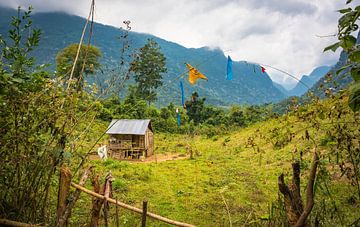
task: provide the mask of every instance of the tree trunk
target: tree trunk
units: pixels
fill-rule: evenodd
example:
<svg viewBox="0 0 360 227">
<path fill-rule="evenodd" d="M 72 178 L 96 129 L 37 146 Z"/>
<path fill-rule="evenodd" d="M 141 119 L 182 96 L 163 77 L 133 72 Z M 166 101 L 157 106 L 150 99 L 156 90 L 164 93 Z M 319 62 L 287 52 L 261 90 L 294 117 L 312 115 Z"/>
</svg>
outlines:
<svg viewBox="0 0 360 227">
<path fill-rule="evenodd" d="M 287 186 L 284 181 L 284 176 L 285 175 L 281 174 L 278 179 L 278 183 L 279 191 L 284 195 L 284 199 L 287 218 L 288 221 L 291 226 L 307 226 L 307 218 L 311 211 L 314 204 L 314 200 L 313 187 L 315 179 L 318 162 L 319 159 L 317 154 L 315 151 L 310 171 L 310 174 L 306 191 L 306 200 L 305 211 L 304 208 L 303 201 L 300 192 L 300 163 L 301 162 L 297 161 L 292 164 L 293 174 L 292 182 Z"/>
</svg>

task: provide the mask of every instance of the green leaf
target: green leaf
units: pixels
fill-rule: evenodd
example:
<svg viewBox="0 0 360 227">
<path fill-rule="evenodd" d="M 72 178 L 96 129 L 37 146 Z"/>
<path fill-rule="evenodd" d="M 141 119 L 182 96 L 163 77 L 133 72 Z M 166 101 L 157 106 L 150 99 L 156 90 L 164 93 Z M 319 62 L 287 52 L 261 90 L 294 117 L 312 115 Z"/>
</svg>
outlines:
<svg viewBox="0 0 360 227">
<path fill-rule="evenodd" d="M 350 52 L 349 55 L 349 60 L 352 62 L 360 63 L 360 50 L 359 48 L 355 50 Z"/>
<path fill-rule="evenodd" d="M 358 67 L 353 67 L 351 70 L 351 75 L 355 82 L 359 81 L 360 79 L 360 68 Z"/>
<path fill-rule="evenodd" d="M 350 64 L 346 65 L 337 70 L 336 73 L 337 75 L 344 70 L 352 66 L 353 65 Z"/>
<path fill-rule="evenodd" d="M 343 14 L 351 11 L 353 9 L 349 8 L 345 8 L 347 9 L 341 9 L 337 11 L 341 13 Z"/>
<path fill-rule="evenodd" d="M 20 78 L 12 78 L 12 81 L 18 83 L 24 83 L 24 80 Z"/>
<path fill-rule="evenodd" d="M 337 50 L 340 45 L 340 42 L 336 42 L 338 43 L 335 43 L 325 48 L 324 47 L 324 52 L 330 50 L 332 50 L 334 52 Z"/>
<path fill-rule="evenodd" d="M 349 88 L 350 92 L 349 100 L 348 104 L 351 109 L 355 112 L 359 111 L 360 107 L 360 83 L 358 82 L 357 82 Z"/>
<path fill-rule="evenodd" d="M 349 36 L 345 36 L 340 43 L 340 45 L 343 49 L 347 51 L 351 49 L 356 43 L 356 38 L 354 36 L 348 35 Z"/>
<path fill-rule="evenodd" d="M 356 11 L 353 11 L 349 12 L 345 14 L 340 18 L 338 22 L 339 24 L 339 28 L 343 28 L 338 30 L 341 30 L 342 30 L 342 29 L 347 27 L 348 26 L 355 20 L 357 13 Z"/>
</svg>

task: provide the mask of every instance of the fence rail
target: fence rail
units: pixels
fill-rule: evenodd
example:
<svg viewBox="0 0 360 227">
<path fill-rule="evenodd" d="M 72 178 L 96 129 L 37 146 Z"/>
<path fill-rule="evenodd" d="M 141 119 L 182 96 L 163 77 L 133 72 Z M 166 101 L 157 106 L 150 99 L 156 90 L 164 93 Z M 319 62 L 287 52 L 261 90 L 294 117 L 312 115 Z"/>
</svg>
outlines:
<svg viewBox="0 0 360 227">
<path fill-rule="evenodd" d="M 196 227 L 193 225 L 189 224 L 169 219 L 156 214 L 150 212 L 146 212 L 146 215 L 151 218 L 170 224 L 177 226 L 186 227 Z M 143 210 L 139 208 L 126 204 L 110 198 L 107 198 L 107 202 L 111 203 L 124 208 L 140 214 L 143 214 Z M 71 186 L 88 194 L 94 197 L 104 200 L 106 198 L 103 195 L 96 193 L 81 186 L 72 182 Z"/>
</svg>

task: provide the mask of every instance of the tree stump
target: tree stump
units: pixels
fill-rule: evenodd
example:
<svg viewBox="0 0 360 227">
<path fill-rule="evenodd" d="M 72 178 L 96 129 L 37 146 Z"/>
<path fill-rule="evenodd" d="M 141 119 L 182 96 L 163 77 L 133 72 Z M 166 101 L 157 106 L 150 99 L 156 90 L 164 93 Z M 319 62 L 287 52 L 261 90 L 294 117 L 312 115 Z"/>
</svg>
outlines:
<svg viewBox="0 0 360 227">
<path fill-rule="evenodd" d="M 284 181 L 284 174 L 281 174 L 278 178 L 278 184 L 279 190 L 284 196 L 285 207 L 286 211 L 287 219 L 290 225 L 299 227 L 302 226 L 307 226 L 307 218 L 311 211 L 313 207 L 314 203 L 314 194 L 313 189 L 316 173 L 316 171 L 319 159 L 317 154 L 315 151 L 314 155 L 310 170 L 310 173 L 308 183 L 306 190 L 306 204 L 304 209 L 303 202 L 300 191 L 300 163 L 301 162 L 297 161 L 292 164 L 293 174 L 292 182 L 286 185 Z"/>
</svg>

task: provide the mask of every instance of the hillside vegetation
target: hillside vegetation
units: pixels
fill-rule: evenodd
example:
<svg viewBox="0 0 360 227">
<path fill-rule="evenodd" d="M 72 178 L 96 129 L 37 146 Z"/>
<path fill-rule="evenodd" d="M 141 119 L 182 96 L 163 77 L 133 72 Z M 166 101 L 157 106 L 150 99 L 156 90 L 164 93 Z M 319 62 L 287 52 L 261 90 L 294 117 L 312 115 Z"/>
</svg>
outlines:
<svg viewBox="0 0 360 227">
<path fill-rule="evenodd" d="M 163 106 L 171 102 L 177 102 L 180 98 L 179 80 L 178 76 L 182 75 L 185 88 L 185 93 L 189 95 L 196 91 L 202 96 L 206 96 L 210 104 L 217 105 L 227 105 L 235 103 L 242 104 L 259 104 L 278 101 L 285 97 L 278 89 L 274 87 L 270 78 L 266 72 L 262 73 L 259 65 L 243 61 L 235 62 L 233 67 L 234 77 L 234 81 L 226 81 L 226 54 L 231 56 L 231 52 L 224 52 L 218 49 L 211 49 L 207 47 L 197 48 L 186 48 L 178 44 L 164 40 L 149 34 L 144 34 L 130 31 L 126 39 L 122 38 L 126 34 L 126 29 L 122 29 L 97 23 L 94 23 L 93 30 L 94 36 L 92 40 L 92 44 L 98 47 L 104 55 L 100 60 L 102 68 L 94 75 L 86 79 L 91 83 L 95 82 L 99 86 L 105 88 L 110 84 L 113 75 L 122 76 L 119 65 L 121 57 L 124 57 L 127 65 L 132 59 L 134 52 L 142 47 L 146 43 L 149 38 L 154 39 L 159 45 L 167 60 L 166 62 L 168 71 L 164 76 L 164 87 L 158 91 L 159 98 L 157 103 Z M 33 15 L 34 27 L 41 29 L 43 33 L 39 47 L 34 50 L 33 54 L 36 58 L 39 64 L 50 63 L 49 70 L 55 69 L 55 58 L 57 53 L 67 46 L 73 43 L 77 43 L 85 22 L 84 18 L 63 13 L 36 13 Z M 189 63 L 196 67 L 209 78 L 209 82 L 201 82 L 193 86 L 185 82 L 187 76 L 185 62 Z M 0 12 L 2 19 L 0 22 L 0 34 L 6 34 L 9 27 L 11 16 L 18 14 L 15 10 L 0 7 Z M 129 49 L 124 56 L 122 56 L 121 50 L 124 44 L 129 44 Z M 122 91 L 120 96 L 124 97 L 127 91 Z M 124 25 L 118 24 L 119 27 Z"/>
<path fill-rule="evenodd" d="M 179 221 L 201 226 L 360 226 L 360 220 L 360 66 L 360 47 L 352 34 L 360 28 L 356 24 L 360 16 L 360 7 L 340 10 L 338 42 L 324 49 L 336 51 L 339 46 L 344 50 L 340 73 L 334 73 L 335 68 L 323 83 L 341 81 L 343 75 L 353 82 L 347 88 L 343 82 L 340 89 L 330 89 L 329 84 L 319 85 L 320 89 L 306 94 L 306 99 L 287 99 L 277 106 L 272 104 L 222 107 L 210 105 L 211 101 L 202 92 L 214 90 L 193 86 L 201 92 L 185 93 L 181 105 L 170 103 L 159 109 L 154 104 L 162 85 L 167 83 L 164 73 L 181 67 L 166 68 L 162 47 L 163 41 L 154 38 L 136 52 L 134 58 L 128 59 L 129 43 L 125 42 L 119 54 L 118 71 L 114 71 L 107 88 L 88 83 L 103 63 L 100 57 L 108 54 L 94 45 L 74 44 L 57 51 L 57 71 L 52 71 L 45 65 L 38 63 L 35 51 L 41 43 L 41 37 L 50 35 L 32 27 L 31 7 L 25 11 L 19 10 L 11 20 L 8 32 L 0 36 L 0 211 L 0 225 L 13 221 L 44 226 L 83 226 L 116 225 L 116 210 L 113 205 L 107 206 L 107 196 L 140 208 L 145 197 L 149 202 L 148 211 Z M 106 134 L 110 120 L 115 119 L 151 119 L 155 135 L 155 156 L 143 160 L 100 160 L 95 158 L 98 147 L 109 143 Z M 119 212 L 121 226 L 138 226 L 141 221 L 141 216 L 121 208 Z M 250 84 L 243 83 L 241 92 L 254 91 L 253 98 L 263 82 L 270 80 L 266 74 L 261 74 L 262 79 Z M 92 198 L 75 183 L 97 192 L 98 200 Z M 161 222 L 147 219 L 148 226 L 168 226 Z M 208 50 L 197 48 L 199 58 L 208 56 Z M 208 78 L 218 90 L 225 88 L 217 84 L 215 77 Z M 258 69 L 244 62 L 247 71 Z M 167 97 L 181 99 L 172 93 L 166 93 Z M 129 27 L 124 33 L 123 40 L 129 33 Z M 126 83 L 133 80 L 134 84 L 129 87 Z M 237 88 L 234 83 L 230 88 Z"/>
<path fill-rule="evenodd" d="M 245 128 L 220 136 L 209 137 L 199 134 L 194 136 L 177 134 L 157 133 L 155 139 L 156 154 L 169 153 L 176 157 L 179 153 L 188 154 L 185 147 L 190 147 L 194 152 L 194 159 L 176 160 L 150 163 L 119 161 L 109 159 L 105 161 L 93 161 L 89 164 L 95 165 L 97 173 L 102 177 L 110 170 L 115 178 L 113 185 L 115 196 L 120 200 L 141 207 L 143 197 L 148 197 L 150 211 L 175 219 L 201 226 L 227 226 L 229 223 L 228 210 L 234 227 L 246 224 L 262 225 L 282 222 L 277 183 L 278 176 L 282 173 L 291 176 L 291 163 L 295 160 L 301 160 L 301 180 L 305 189 L 311 160 L 315 149 L 320 153 L 321 161 L 315 187 L 315 205 L 311 218 L 311 224 L 317 219 L 324 226 L 348 225 L 358 221 L 360 213 L 351 211 L 359 209 L 357 182 L 351 175 L 356 171 L 347 158 L 349 154 L 345 154 L 341 151 L 347 146 L 351 146 L 353 158 L 359 159 L 358 151 L 360 134 L 359 115 L 355 115 L 347 106 L 347 97 L 343 96 L 303 107 L 286 116 L 264 122 L 260 122 Z M 137 225 L 141 217 L 121 210 L 121 221 L 129 226 Z M 340 136 L 348 136 L 353 142 L 336 140 Z M 153 221 L 151 226 L 160 226 L 159 222 Z M 341 168 L 348 168 L 346 172 L 341 173 Z M 89 206 L 89 201 L 80 206 Z M 85 220 L 72 220 L 81 223 Z M 341 121 L 337 118 L 341 113 Z M 114 207 L 110 212 L 115 212 Z"/>
</svg>

